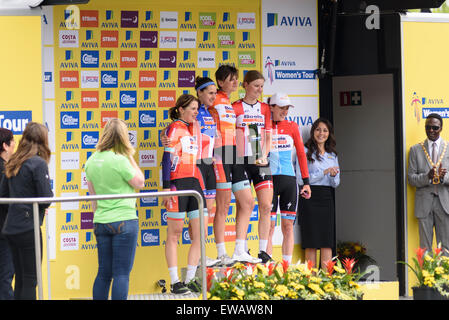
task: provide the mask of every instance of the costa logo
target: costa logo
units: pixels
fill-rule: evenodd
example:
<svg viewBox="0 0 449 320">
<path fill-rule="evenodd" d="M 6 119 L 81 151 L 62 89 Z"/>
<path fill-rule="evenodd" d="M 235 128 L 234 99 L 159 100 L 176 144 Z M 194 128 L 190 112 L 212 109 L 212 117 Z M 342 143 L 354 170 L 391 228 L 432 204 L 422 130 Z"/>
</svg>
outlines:
<svg viewBox="0 0 449 320">
<path fill-rule="evenodd" d="M 109 120 L 114 118 L 118 118 L 118 111 L 101 111 L 101 128 L 104 128 L 106 124 Z"/>
<path fill-rule="evenodd" d="M 82 91 L 81 94 L 81 107 L 84 108 L 99 108 L 99 92 L 97 91 Z"/>
<path fill-rule="evenodd" d="M 139 87 L 148 88 L 154 88 L 156 87 L 157 77 L 157 72 L 155 71 L 139 71 Z"/>
<path fill-rule="evenodd" d="M 59 33 L 59 47 L 78 47 L 79 45 L 79 35 L 78 30 L 60 30 Z"/>
<path fill-rule="evenodd" d="M 158 106 L 161 107 L 171 107 L 175 105 L 176 99 L 176 91 L 172 90 L 160 90 L 158 93 Z"/>
<path fill-rule="evenodd" d="M 118 34 L 118 30 L 102 30 L 101 33 L 101 47 L 113 48 L 117 48 L 118 46 L 118 38 L 119 38 Z"/>
<path fill-rule="evenodd" d="M 121 51 L 120 54 L 120 67 L 123 68 L 136 68 L 137 66 L 137 51 Z"/>
<path fill-rule="evenodd" d="M 98 11 L 96 10 L 80 10 L 80 13 L 81 27 L 98 27 Z"/>
<path fill-rule="evenodd" d="M 78 88 L 79 86 L 79 75 L 78 71 L 60 71 L 60 88 Z"/>
<path fill-rule="evenodd" d="M 142 167 L 156 167 L 157 165 L 157 150 L 139 150 L 139 166 Z M 145 204 L 147 203 L 146 201 L 148 200 L 141 200 L 141 207 L 143 202 Z"/>
</svg>

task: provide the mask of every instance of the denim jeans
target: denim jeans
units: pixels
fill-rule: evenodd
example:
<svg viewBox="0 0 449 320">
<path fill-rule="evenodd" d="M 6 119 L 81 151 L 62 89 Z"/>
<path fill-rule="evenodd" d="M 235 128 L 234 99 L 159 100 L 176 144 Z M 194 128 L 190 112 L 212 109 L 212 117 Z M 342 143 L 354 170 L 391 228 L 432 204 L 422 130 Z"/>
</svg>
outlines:
<svg viewBox="0 0 449 320">
<path fill-rule="evenodd" d="M 111 300 L 126 300 L 128 295 L 129 283 L 129 275 L 132 269 L 137 244 L 138 230 L 139 229 L 138 220 L 126 220 L 105 224 L 95 223 L 94 228 L 94 233 L 96 237 L 98 254 L 98 273 L 95 280 L 93 288 L 93 300 L 107 300 L 112 281 Z"/>
</svg>

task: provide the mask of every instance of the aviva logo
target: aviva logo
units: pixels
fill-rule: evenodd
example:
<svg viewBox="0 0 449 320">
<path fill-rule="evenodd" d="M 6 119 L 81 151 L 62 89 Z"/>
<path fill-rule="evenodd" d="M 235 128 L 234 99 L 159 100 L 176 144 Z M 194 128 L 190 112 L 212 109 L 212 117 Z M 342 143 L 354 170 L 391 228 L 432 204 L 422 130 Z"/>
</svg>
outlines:
<svg viewBox="0 0 449 320">
<path fill-rule="evenodd" d="M 267 13 L 267 27 L 277 26 L 304 27 L 312 27 L 312 22 L 310 18 L 311 17 L 303 16 L 304 17 L 298 16 L 282 16 L 282 17 L 279 22 L 279 20 L 278 13 Z"/>
<path fill-rule="evenodd" d="M 278 25 L 278 14 L 276 13 L 267 13 L 267 27 L 276 26 Z"/>
</svg>

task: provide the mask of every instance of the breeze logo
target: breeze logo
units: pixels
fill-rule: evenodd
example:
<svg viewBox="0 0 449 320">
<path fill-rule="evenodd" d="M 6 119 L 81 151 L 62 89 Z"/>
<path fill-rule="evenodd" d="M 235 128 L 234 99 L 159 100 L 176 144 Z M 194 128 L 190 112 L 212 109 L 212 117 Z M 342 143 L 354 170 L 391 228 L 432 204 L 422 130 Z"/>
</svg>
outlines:
<svg viewBox="0 0 449 320">
<path fill-rule="evenodd" d="M 32 111 L 0 111 L 0 127 L 8 129 L 12 131 L 16 135 L 21 135 L 26 126 L 28 122 L 32 121 Z"/>
<path fill-rule="evenodd" d="M 160 238 L 159 229 L 148 229 L 146 230 L 141 230 L 141 245 L 142 247 L 149 246 L 159 246 L 160 244 Z"/>
<path fill-rule="evenodd" d="M 101 87 L 104 88 L 117 88 L 118 86 L 118 71 L 101 71 Z"/>
<path fill-rule="evenodd" d="M 79 129 L 79 112 L 75 111 L 71 112 L 61 112 L 60 117 L 60 123 L 61 129 Z"/>
<path fill-rule="evenodd" d="M 97 131 L 91 131 L 89 132 L 82 132 L 81 135 L 82 145 L 82 149 L 95 149 L 97 142 L 98 144 L 99 136 L 99 132 Z"/>
<path fill-rule="evenodd" d="M 86 68 L 98 68 L 99 66 L 99 51 L 81 51 L 81 67 Z"/>
<path fill-rule="evenodd" d="M 156 110 L 146 110 L 142 111 L 143 110 L 139 111 L 139 127 L 156 127 Z"/>
<path fill-rule="evenodd" d="M 188 228 L 183 228 L 182 233 L 182 244 L 191 244 L 191 241 L 189 233 Z"/>
<path fill-rule="evenodd" d="M 312 22 L 310 17 L 304 16 L 282 16 L 282 17 L 279 23 L 278 13 L 267 13 L 267 27 L 272 27 L 276 26 L 285 27 L 312 27 Z"/>
<path fill-rule="evenodd" d="M 159 190 L 142 190 L 139 192 L 144 192 L 149 194 L 149 196 L 150 197 L 144 197 L 140 198 L 140 206 L 143 207 L 153 207 L 158 206 L 158 198 L 153 196 L 153 197 L 150 196 L 151 194 L 151 192 L 156 192 Z"/>
<path fill-rule="evenodd" d="M 120 107 L 123 108 L 128 108 L 133 107 L 133 108 L 137 107 L 137 95 L 136 91 L 120 91 Z"/>
</svg>

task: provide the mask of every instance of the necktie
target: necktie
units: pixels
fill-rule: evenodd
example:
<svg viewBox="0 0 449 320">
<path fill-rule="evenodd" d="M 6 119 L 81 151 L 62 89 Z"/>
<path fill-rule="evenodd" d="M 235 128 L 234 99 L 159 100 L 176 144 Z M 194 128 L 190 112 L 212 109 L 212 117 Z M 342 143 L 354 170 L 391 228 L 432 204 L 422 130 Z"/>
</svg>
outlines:
<svg viewBox="0 0 449 320">
<path fill-rule="evenodd" d="M 435 165 L 437 162 L 437 146 L 435 142 L 433 142 L 432 147 L 432 161 Z M 434 185 L 434 193 L 437 194 L 438 194 L 438 192 L 437 185 Z M 436 174 L 438 174 L 438 168 L 436 168 L 435 173 Z"/>
<path fill-rule="evenodd" d="M 432 152 L 432 161 L 435 165 L 437 161 L 437 146 L 435 142 L 433 142 L 432 149 L 433 147 Z"/>
</svg>

